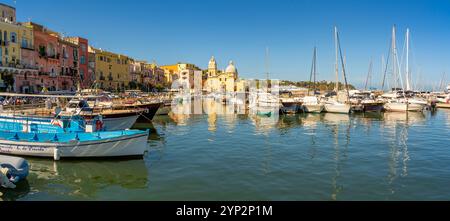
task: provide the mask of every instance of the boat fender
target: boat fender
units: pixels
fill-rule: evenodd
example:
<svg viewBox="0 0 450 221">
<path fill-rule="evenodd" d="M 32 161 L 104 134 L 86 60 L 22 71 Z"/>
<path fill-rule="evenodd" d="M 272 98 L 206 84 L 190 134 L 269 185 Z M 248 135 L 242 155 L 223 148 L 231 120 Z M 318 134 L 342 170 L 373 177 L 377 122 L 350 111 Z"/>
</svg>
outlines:
<svg viewBox="0 0 450 221">
<path fill-rule="evenodd" d="M 101 131 L 103 128 L 103 121 L 101 115 L 98 120 L 96 122 L 96 129 L 97 131 Z"/>
<path fill-rule="evenodd" d="M 4 167 L 0 168 L 0 186 L 4 188 L 10 188 L 12 189 L 16 187 L 16 186 L 13 182 L 9 180 L 8 175 L 9 168 L 2 168 Z"/>
<path fill-rule="evenodd" d="M 58 148 L 54 148 L 54 160 L 59 161 L 60 159 L 60 150 Z"/>
</svg>

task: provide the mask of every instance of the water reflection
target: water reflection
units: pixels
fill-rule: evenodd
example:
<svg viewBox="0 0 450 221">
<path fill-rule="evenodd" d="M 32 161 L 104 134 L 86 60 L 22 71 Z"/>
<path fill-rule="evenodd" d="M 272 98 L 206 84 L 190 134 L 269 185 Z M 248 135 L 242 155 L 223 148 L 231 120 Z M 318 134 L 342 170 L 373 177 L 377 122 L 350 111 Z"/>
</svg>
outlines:
<svg viewBox="0 0 450 221">
<path fill-rule="evenodd" d="M 96 197 L 102 189 L 113 186 L 117 186 L 124 189 L 141 189 L 146 188 L 148 181 L 148 176 L 147 167 L 144 160 L 100 161 L 62 161 L 58 162 L 42 159 L 30 159 L 30 171 L 29 180 L 33 180 L 32 185 L 33 192 L 46 192 L 51 194 L 69 196 L 81 199 L 92 199 Z M 63 189 L 54 187 L 64 185 Z"/>
<path fill-rule="evenodd" d="M 0 188 L 0 193 L 2 193 L 0 197 L 0 201 L 14 201 L 22 198 L 29 194 L 30 190 L 30 186 L 28 180 L 23 180 L 16 184 L 16 188 L 14 189 L 6 189 Z"/>
<path fill-rule="evenodd" d="M 395 181 L 400 177 L 404 177 L 408 176 L 408 161 L 410 160 L 408 148 L 408 138 L 409 130 L 412 125 L 417 125 L 426 122 L 426 118 L 424 113 L 420 112 L 416 112 L 400 113 L 391 112 L 389 113 L 384 113 L 383 129 L 386 134 L 385 136 L 389 141 L 389 162 L 388 160 L 389 173 L 387 177 L 388 178 L 389 190 L 391 194 L 395 194 Z"/>
</svg>

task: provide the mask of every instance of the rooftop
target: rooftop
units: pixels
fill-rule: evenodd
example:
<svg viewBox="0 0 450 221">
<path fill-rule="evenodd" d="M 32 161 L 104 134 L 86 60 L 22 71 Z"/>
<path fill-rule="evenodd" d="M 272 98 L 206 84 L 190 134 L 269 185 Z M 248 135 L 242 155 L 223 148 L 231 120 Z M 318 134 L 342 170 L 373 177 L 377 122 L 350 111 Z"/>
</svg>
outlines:
<svg viewBox="0 0 450 221">
<path fill-rule="evenodd" d="M 10 8 L 14 10 L 16 10 L 16 8 L 6 4 L 2 3 L 0 3 L 0 6 L 2 6 Z"/>
</svg>

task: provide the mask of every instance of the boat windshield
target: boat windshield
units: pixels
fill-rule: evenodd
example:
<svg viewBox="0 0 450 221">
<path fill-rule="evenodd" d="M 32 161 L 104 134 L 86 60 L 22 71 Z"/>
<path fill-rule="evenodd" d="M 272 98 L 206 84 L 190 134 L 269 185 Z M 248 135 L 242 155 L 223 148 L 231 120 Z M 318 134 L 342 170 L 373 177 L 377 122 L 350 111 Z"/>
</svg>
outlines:
<svg viewBox="0 0 450 221">
<path fill-rule="evenodd" d="M 68 104 L 68 108 L 87 108 L 89 107 L 88 103 L 84 100 L 80 100 L 82 101 L 75 102 L 71 102 Z"/>
</svg>

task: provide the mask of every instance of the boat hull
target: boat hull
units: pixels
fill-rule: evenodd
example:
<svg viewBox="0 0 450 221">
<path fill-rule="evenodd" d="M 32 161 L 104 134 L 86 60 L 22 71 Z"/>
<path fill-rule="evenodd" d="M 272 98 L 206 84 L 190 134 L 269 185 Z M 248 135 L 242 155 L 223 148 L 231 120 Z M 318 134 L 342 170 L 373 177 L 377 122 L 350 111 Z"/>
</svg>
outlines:
<svg viewBox="0 0 450 221">
<path fill-rule="evenodd" d="M 450 108 L 450 103 L 436 103 L 436 107 L 439 108 Z"/>
<path fill-rule="evenodd" d="M 324 111 L 328 113 L 339 113 L 348 114 L 350 111 L 351 106 L 350 105 L 342 104 L 325 104 L 324 107 Z"/>
<path fill-rule="evenodd" d="M 423 105 L 417 104 L 398 103 L 387 103 L 384 105 L 384 109 L 387 111 L 394 112 L 405 112 L 409 111 L 416 112 L 422 111 L 424 109 Z"/>
<path fill-rule="evenodd" d="M 305 105 L 304 103 L 303 107 L 303 111 L 306 113 L 321 113 L 324 109 L 324 105 L 320 104 L 307 104 Z"/>
<path fill-rule="evenodd" d="M 363 106 L 363 111 L 366 112 L 381 112 L 383 109 L 384 104 L 382 103 L 369 103 L 361 105 Z"/>
<path fill-rule="evenodd" d="M 22 141 L 4 140 L 5 139 L 0 140 L 0 153 L 4 154 L 22 156 L 27 156 L 51 158 L 55 158 L 55 154 L 57 151 L 59 158 L 82 158 L 105 157 L 121 157 L 142 156 L 145 152 L 147 147 L 148 133 L 142 133 L 138 134 L 96 141 L 89 141 L 83 142 L 75 141 L 67 143 L 41 142 Z"/>
<path fill-rule="evenodd" d="M 148 120 L 152 120 L 155 115 L 159 109 L 160 109 L 164 106 L 163 105 L 162 103 L 151 103 L 153 104 L 148 104 L 140 106 L 140 107 L 144 108 L 144 110 L 140 117 L 138 118 L 142 118 Z"/>
<path fill-rule="evenodd" d="M 280 112 L 284 114 L 294 114 L 298 113 L 301 106 L 301 104 L 297 102 L 282 102 L 282 106 L 280 108 Z"/>
<path fill-rule="evenodd" d="M 164 105 L 159 108 L 156 113 L 156 115 L 168 115 L 171 110 L 171 106 L 170 104 L 168 105 Z"/>
</svg>

